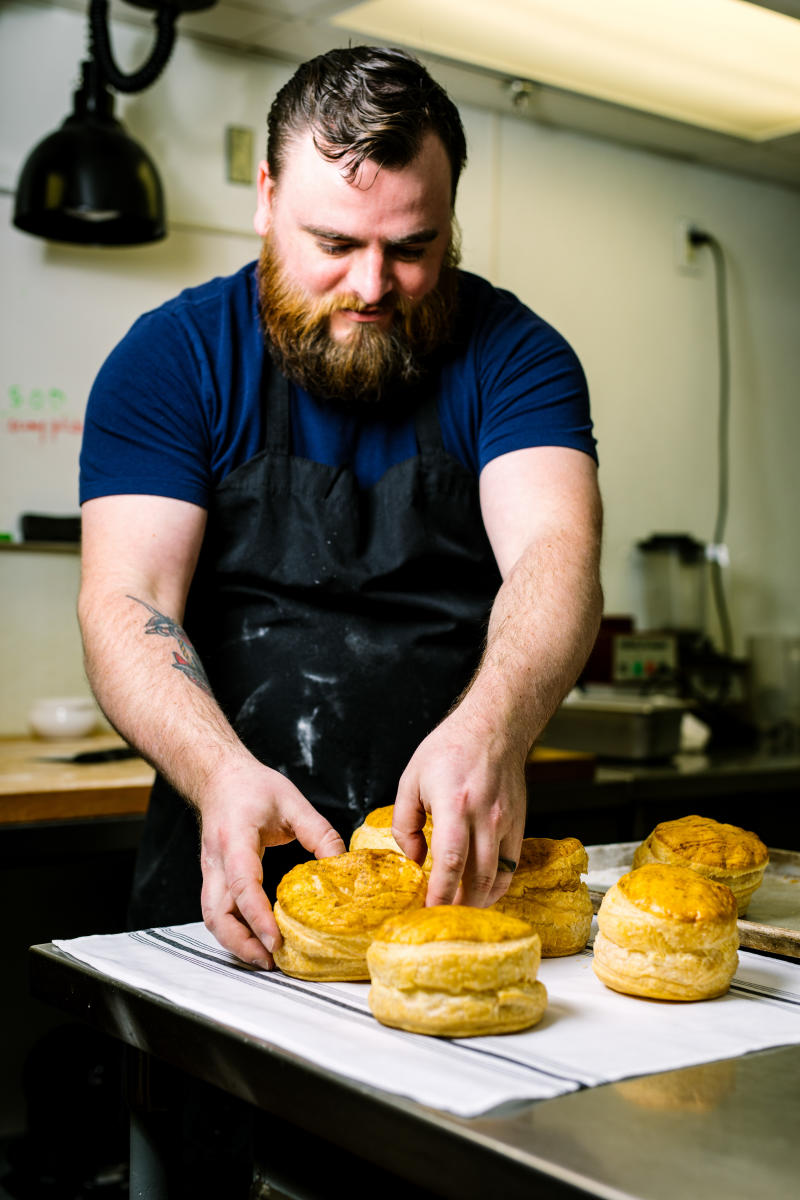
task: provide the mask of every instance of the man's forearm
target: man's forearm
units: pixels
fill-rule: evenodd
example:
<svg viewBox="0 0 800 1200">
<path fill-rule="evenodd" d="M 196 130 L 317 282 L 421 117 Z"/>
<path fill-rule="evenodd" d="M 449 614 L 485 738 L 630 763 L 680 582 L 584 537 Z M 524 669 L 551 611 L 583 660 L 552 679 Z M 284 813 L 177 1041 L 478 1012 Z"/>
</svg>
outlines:
<svg viewBox="0 0 800 1200">
<path fill-rule="evenodd" d="M 180 624 L 145 598 L 118 591 L 90 597 L 83 593 L 79 607 L 87 673 L 98 702 L 112 725 L 189 800 L 197 805 L 208 777 L 225 762 L 250 757 L 213 698 L 202 664 Z"/>
<path fill-rule="evenodd" d="M 507 576 L 499 590 L 491 612 L 485 651 L 478 670 L 462 700 L 499 736 L 516 744 L 519 752 L 525 756 L 563 698 L 576 681 L 594 644 L 602 611 L 602 592 L 599 579 L 599 528 L 577 535 L 566 533 L 540 539 L 529 546 Z"/>
</svg>

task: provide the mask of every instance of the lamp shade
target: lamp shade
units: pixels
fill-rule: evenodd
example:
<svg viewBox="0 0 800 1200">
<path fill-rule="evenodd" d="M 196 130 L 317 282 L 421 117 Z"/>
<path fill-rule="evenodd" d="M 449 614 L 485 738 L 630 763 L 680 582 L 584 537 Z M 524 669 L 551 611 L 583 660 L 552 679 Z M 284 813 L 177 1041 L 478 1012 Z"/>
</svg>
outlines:
<svg viewBox="0 0 800 1200">
<path fill-rule="evenodd" d="M 84 63 L 83 83 L 75 95 L 74 111 L 60 127 L 33 148 L 22 169 L 17 186 L 13 224 L 26 232 L 57 241 L 81 244 L 110 245 L 132 245 L 156 241 L 166 236 L 163 190 L 155 165 L 143 147 L 128 135 L 121 123 L 113 116 L 113 95 L 103 86 L 98 84 L 90 63 Z"/>
</svg>

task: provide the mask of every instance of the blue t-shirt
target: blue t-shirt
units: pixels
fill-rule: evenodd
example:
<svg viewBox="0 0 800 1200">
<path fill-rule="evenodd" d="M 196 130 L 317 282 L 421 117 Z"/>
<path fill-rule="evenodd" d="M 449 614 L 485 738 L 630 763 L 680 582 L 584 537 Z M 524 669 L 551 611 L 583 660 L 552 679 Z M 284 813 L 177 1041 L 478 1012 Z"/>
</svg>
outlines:
<svg viewBox="0 0 800 1200">
<path fill-rule="evenodd" d="M 109 494 L 154 494 L 208 506 L 212 492 L 231 471 L 261 451 L 265 435 L 261 380 L 266 351 L 258 309 L 254 262 L 234 274 L 185 291 L 161 307 L 142 316 L 107 358 L 95 381 L 88 402 L 80 464 L 80 502 Z M 577 357 L 562 336 L 510 294 L 473 275 L 461 271 L 456 339 L 445 353 L 437 379 L 438 411 L 445 449 L 476 475 L 494 457 L 516 449 L 544 445 L 570 447 L 596 457 L 585 377 Z M 389 467 L 417 453 L 413 419 L 354 416 L 320 402 L 300 388 L 291 387 L 291 453 L 334 466 L 351 466 L 362 487 L 370 487 Z"/>
</svg>

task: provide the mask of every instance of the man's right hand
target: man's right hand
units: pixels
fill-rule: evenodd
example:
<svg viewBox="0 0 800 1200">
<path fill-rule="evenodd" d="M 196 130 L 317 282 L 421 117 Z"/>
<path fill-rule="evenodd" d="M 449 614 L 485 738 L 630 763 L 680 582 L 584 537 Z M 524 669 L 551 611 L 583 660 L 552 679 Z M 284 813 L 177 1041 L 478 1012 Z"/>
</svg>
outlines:
<svg viewBox="0 0 800 1200">
<path fill-rule="evenodd" d="M 82 579 L 79 610 L 90 683 L 108 719 L 200 814 L 202 829 L 201 863 L 203 872 L 202 906 L 205 923 L 223 945 L 244 961 L 271 968 L 271 951 L 281 937 L 262 887 L 262 856 L 266 848 L 297 840 L 319 858 L 345 850 L 339 835 L 284 776 L 262 764 L 244 748 L 210 692 L 201 664 L 180 624 L 206 526 L 206 511 L 193 504 L 159 496 L 115 495 L 88 501 L 82 507 Z"/>
<path fill-rule="evenodd" d="M 202 914 L 205 924 L 221 944 L 241 960 L 266 969 L 274 967 L 272 953 L 282 939 L 263 886 L 262 856 L 269 847 L 285 844 L 296 839 L 319 859 L 344 852 L 345 848 L 340 835 L 287 778 L 249 756 L 243 763 L 232 766 L 222 764 L 208 781 L 202 799 L 196 803 L 201 819 Z"/>
</svg>

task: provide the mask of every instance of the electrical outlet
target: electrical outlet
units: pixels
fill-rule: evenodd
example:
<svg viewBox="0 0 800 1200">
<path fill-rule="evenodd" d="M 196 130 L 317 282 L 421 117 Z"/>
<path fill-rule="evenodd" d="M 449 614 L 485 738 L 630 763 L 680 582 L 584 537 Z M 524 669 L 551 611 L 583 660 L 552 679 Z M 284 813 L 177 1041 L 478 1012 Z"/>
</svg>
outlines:
<svg viewBox="0 0 800 1200">
<path fill-rule="evenodd" d="M 689 218 L 682 217 L 678 219 L 675 229 L 675 242 L 674 246 L 676 267 L 678 271 L 684 274 L 698 275 L 700 271 L 699 247 L 694 246 L 691 242 L 689 236 L 691 229 L 700 227 L 697 222 Z"/>
</svg>

